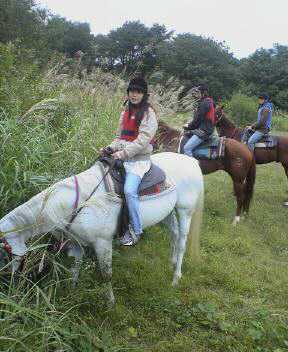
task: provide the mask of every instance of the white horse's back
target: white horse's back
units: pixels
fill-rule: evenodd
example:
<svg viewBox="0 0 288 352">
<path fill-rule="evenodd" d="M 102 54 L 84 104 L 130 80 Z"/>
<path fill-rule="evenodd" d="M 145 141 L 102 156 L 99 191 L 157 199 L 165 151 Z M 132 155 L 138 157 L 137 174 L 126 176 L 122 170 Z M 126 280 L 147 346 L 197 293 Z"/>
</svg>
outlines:
<svg viewBox="0 0 288 352">
<path fill-rule="evenodd" d="M 151 161 L 164 170 L 166 174 L 172 181 L 175 184 L 178 195 L 177 202 L 177 206 L 183 208 L 187 207 L 191 207 L 191 204 L 196 204 L 197 200 L 198 200 L 199 192 L 203 192 L 204 185 L 203 182 L 203 176 L 198 161 L 195 159 L 182 154 L 178 154 L 170 152 L 163 152 L 165 153 L 154 154 Z"/>
</svg>

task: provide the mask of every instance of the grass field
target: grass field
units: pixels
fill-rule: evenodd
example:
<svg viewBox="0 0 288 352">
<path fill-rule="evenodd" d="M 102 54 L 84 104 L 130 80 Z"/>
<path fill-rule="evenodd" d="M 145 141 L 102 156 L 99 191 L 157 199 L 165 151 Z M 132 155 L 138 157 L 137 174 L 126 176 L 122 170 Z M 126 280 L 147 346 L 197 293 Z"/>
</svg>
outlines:
<svg viewBox="0 0 288 352">
<path fill-rule="evenodd" d="M 283 171 L 278 164 L 257 166 L 257 178 L 254 197 L 249 216 L 235 228 L 231 226 L 235 209 L 231 178 L 221 171 L 205 177 L 205 200 L 204 221 L 201 234 L 201 262 L 196 265 L 186 255 L 183 270 L 183 276 L 177 288 L 172 288 L 172 270 L 169 260 L 169 239 L 165 228 L 157 226 L 146 230 L 144 239 L 134 248 L 120 248 L 115 246 L 113 261 L 113 285 L 117 303 L 114 309 L 107 310 L 102 294 L 97 267 L 90 253 L 85 260 L 77 289 L 72 289 L 68 274 L 62 266 L 69 260 L 63 255 L 50 256 L 51 272 L 37 284 L 29 282 L 30 276 L 20 278 L 16 285 L 0 283 L 0 351 L 47 351 L 116 352 L 120 351 L 155 352 L 197 352 L 208 351 L 279 352 L 288 350 L 288 269 L 288 239 L 287 210 L 280 205 L 288 197 L 287 182 Z M 91 165 L 100 146 L 106 145 L 113 135 L 121 106 L 119 93 L 110 95 L 101 88 L 101 94 L 89 93 L 70 85 L 55 91 L 55 86 L 49 98 L 66 95 L 64 106 L 60 100 L 54 117 L 47 122 L 47 113 L 32 113 L 25 123 L 20 125 L 10 117 L 1 119 L 1 137 L 3 142 L 1 158 L 1 197 L 0 202 L 2 215 L 51 183 L 72 173 L 81 171 Z M 43 254 L 43 249 L 35 249 L 30 256 L 30 261 Z"/>
<path fill-rule="evenodd" d="M 117 299 L 116 309 L 107 311 L 101 295 L 101 288 L 96 280 L 98 276 L 92 257 L 86 260 L 77 289 L 72 290 L 66 282 L 54 283 L 52 274 L 41 288 L 10 289 L 10 293 L 2 293 L 0 297 L 3 308 L 1 326 L 1 351 L 63 351 L 262 351 L 287 351 L 287 321 L 288 317 L 287 270 L 288 263 L 287 210 L 281 206 L 287 187 L 282 170 L 276 165 L 258 167 L 255 195 L 249 217 L 236 228 L 230 226 L 234 211 L 234 199 L 231 194 L 232 186 L 229 178 L 223 172 L 204 177 L 206 187 L 204 221 L 201 238 L 201 262 L 196 266 L 186 257 L 183 277 L 178 288 L 171 288 L 172 272 L 168 259 L 169 251 L 167 232 L 163 228 L 155 227 L 146 232 L 145 239 L 134 248 L 115 248 L 113 285 Z M 63 279 L 68 275 L 60 274 Z"/>
</svg>

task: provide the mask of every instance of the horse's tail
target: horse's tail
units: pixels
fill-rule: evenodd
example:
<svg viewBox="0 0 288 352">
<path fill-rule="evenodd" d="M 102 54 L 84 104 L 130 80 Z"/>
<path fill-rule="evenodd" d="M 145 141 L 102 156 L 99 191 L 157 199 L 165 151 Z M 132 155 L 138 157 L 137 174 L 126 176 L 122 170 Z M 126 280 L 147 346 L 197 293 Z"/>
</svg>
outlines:
<svg viewBox="0 0 288 352">
<path fill-rule="evenodd" d="M 188 238 L 189 243 L 188 244 L 188 250 L 189 254 L 193 260 L 199 260 L 200 256 L 200 232 L 202 221 L 203 212 L 204 200 L 204 188 L 202 185 L 202 188 L 200 192 L 197 200 L 195 209 L 192 215 Z"/>
<path fill-rule="evenodd" d="M 251 165 L 246 178 L 245 197 L 243 204 L 243 210 L 248 213 L 251 201 L 253 196 L 254 187 L 256 175 L 256 164 L 254 156 L 252 159 Z"/>
</svg>

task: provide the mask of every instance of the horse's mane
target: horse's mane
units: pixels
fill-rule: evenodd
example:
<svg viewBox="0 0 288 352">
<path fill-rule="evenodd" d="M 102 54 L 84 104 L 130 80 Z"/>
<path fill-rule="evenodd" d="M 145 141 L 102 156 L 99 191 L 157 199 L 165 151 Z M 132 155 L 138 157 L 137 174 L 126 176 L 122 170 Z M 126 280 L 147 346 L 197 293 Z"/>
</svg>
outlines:
<svg viewBox="0 0 288 352">
<path fill-rule="evenodd" d="M 176 152 L 178 147 L 179 139 L 180 139 L 181 131 L 168 125 L 167 123 L 162 120 L 158 120 L 158 128 L 155 140 L 155 148 L 159 150 L 159 148 L 160 148 L 165 151 L 172 151 Z"/>
<path fill-rule="evenodd" d="M 230 138 L 234 138 L 238 140 L 242 139 L 241 138 L 241 133 L 242 129 L 236 126 L 227 116 L 221 108 L 221 114 L 218 114 L 218 120 L 216 124 L 218 131 L 219 135 L 222 136 L 226 136 Z"/>
<path fill-rule="evenodd" d="M 234 123 L 230 120 L 224 112 L 222 109 L 222 113 L 221 115 L 219 127 L 221 127 L 222 124 L 225 127 L 230 128 L 234 128 L 236 127 Z"/>
<path fill-rule="evenodd" d="M 171 136 L 172 138 L 177 137 L 180 135 L 181 131 L 168 125 L 167 123 L 162 120 L 159 120 L 158 123 L 158 132 L 161 134 L 167 134 L 167 136 Z"/>
</svg>

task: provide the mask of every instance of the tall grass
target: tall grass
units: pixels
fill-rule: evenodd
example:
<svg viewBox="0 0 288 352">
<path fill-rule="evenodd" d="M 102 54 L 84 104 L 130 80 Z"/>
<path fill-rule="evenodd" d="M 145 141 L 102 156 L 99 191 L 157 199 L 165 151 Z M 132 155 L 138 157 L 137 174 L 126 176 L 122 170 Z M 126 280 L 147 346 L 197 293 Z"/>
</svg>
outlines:
<svg viewBox="0 0 288 352">
<path fill-rule="evenodd" d="M 3 102 L 0 119 L 1 163 L 0 214 L 3 215 L 35 194 L 58 180 L 88 168 L 95 162 L 99 148 L 109 143 L 113 137 L 117 125 L 123 97 L 123 81 L 119 78 L 96 71 L 88 77 L 78 78 L 78 75 L 65 73 L 65 62 L 56 65 L 43 72 L 38 72 L 37 80 L 31 77 L 31 81 L 24 88 L 21 82 L 8 76 L 11 96 L 16 96 L 21 86 L 26 92 L 12 102 L 7 95 Z M 70 291 L 69 276 L 63 265 L 58 263 L 59 257 L 50 254 L 36 242 L 26 261 L 23 274 L 14 282 L 1 283 L 0 304 L 1 325 L 0 330 L 0 350 L 15 351 L 61 351 L 90 351 L 101 350 L 101 340 L 97 338 L 97 328 L 92 332 L 86 322 L 74 315 L 78 305 L 63 300 L 66 285 Z M 35 280 L 34 273 L 43 257 L 51 270 L 39 281 Z M 8 82 L 4 80 L 1 91 L 7 90 Z M 34 99 L 24 100 L 32 94 Z M 13 68 L 13 60 L 8 60 Z M 61 286 L 62 296 L 58 293 Z M 40 243 L 48 242 L 44 238 Z"/>
</svg>

